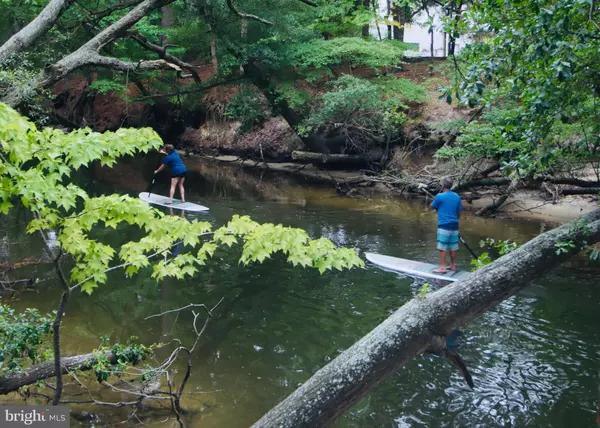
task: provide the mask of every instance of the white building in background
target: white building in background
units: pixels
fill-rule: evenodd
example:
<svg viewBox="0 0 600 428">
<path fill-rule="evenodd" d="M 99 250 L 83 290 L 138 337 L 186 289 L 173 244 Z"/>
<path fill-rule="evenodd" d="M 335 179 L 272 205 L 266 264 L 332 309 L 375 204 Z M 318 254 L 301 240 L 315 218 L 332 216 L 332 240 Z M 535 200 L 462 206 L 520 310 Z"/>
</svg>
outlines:
<svg viewBox="0 0 600 428">
<path fill-rule="evenodd" d="M 431 57 L 431 52 L 432 34 L 428 32 L 428 28 L 425 24 L 429 19 L 427 12 L 423 11 L 414 17 L 413 22 L 405 26 L 404 31 L 404 42 L 415 45 L 418 50 L 411 52 L 407 52 L 407 56 L 412 56 Z M 433 57 L 447 57 L 449 38 L 442 28 L 441 19 L 443 15 L 440 8 L 431 8 L 430 12 L 434 19 L 433 24 L 434 29 L 433 34 Z M 387 25 L 383 22 L 372 23 L 370 27 L 370 32 L 373 37 L 378 38 L 380 33 L 382 38 L 387 38 Z M 455 48 L 455 54 L 458 54 L 465 45 L 469 42 L 468 38 L 462 38 L 456 39 Z M 379 17 L 385 17 L 387 13 L 387 0 L 379 0 Z"/>
</svg>

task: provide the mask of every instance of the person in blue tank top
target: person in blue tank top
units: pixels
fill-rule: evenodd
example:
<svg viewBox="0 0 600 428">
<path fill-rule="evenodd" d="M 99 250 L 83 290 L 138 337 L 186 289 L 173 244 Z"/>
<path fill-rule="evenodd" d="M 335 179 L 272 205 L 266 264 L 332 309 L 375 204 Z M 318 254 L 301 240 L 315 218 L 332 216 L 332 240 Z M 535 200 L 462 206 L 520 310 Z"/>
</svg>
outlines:
<svg viewBox="0 0 600 428">
<path fill-rule="evenodd" d="M 184 182 L 187 175 L 187 169 L 185 165 L 172 144 L 166 144 L 163 149 L 162 147 L 159 152 L 167 155 L 163 160 L 162 165 L 153 174 L 157 174 L 163 170 L 167 165 L 171 172 L 171 184 L 168 204 L 171 204 L 172 202 L 176 187 L 179 187 L 179 190 L 182 202 L 185 202 Z"/>
<path fill-rule="evenodd" d="M 435 197 L 431 205 L 432 209 L 437 210 L 438 221 L 437 238 L 437 248 L 440 252 L 440 268 L 433 270 L 433 272 L 444 273 L 448 270 L 456 271 L 456 255 L 459 245 L 459 219 L 462 209 L 462 202 L 459 196 L 450 190 L 453 184 L 450 178 L 444 177 L 441 184 L 442 188 L 442 192 Z M 451 257 L 451 263 L 449 267 L 446 267 L 446 257 L 448 251 Z"/>
</svg>

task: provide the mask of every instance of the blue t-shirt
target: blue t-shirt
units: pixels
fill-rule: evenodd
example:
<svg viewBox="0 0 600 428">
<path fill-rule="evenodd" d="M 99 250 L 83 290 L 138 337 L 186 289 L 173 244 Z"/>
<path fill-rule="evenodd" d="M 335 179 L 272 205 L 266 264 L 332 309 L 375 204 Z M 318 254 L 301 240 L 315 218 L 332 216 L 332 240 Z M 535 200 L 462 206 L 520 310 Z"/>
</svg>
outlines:
<svg viewBox="0 0 600 428">
<path fill-rule="evenodd" d="M 431 205 L 432 208 L 437 209 L 438 213 L 438 225 L 458 224 L 459 218 L 459 214 L 462 209 L 462 202 L 459 196 L 455 193 L 451 191 L 445 191 L 437 195 L 434 199 Z"/>
<path fill-rule="evenodd" d="M 163 159 L 163 164 L 169 167 L 172 175 L 178 175 L 187 172 L 187 169 L 184 164 L 179 155 L 176 151 L 174 151 L 168 155 Z"/>
</svg>

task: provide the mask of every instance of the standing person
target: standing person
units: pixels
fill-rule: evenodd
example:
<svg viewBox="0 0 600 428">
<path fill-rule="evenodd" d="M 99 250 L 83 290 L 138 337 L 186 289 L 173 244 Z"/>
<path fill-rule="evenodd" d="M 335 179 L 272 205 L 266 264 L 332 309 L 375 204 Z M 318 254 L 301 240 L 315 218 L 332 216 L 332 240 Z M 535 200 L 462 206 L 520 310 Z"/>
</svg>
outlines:
<svg viewBox="0 0 600 428">
<path fill-rule="evenodd" d="M 444 273 L 448 270 L 456 271 L 456 254 L 459 244 L 459 217 L 462 210 L 462 202 L 459 196 L 450 190 L 453 184 L 449 177 L 444 177 L 441 182 L 442 192 L 435 197 L 431 205 L 432 209 L 437 210 L 438 221 L 437 238 L 437 248 L 440 252 L 440 267 L 432 272 Z M 451 263 L 450 267 L 446 268 L 446 253 L 450 251 Z"/>
<path fill-rule="evenodd" d="M 153 173 L 157 174 L 164 169 L 165 165 L 169 167 L 171 171 L 171 184 L 168 204 L 172 204 L 172 202 L 176 187 L 178 186 L 182 202 L 185 202 L 184 182 L 187 175 L 187 169 L 177 152 L 172 144 L 166 144 L 163 148 L 159 149 L 160 153 L 167 154 L 163 161 L 163 164 Z"/>
</svg>

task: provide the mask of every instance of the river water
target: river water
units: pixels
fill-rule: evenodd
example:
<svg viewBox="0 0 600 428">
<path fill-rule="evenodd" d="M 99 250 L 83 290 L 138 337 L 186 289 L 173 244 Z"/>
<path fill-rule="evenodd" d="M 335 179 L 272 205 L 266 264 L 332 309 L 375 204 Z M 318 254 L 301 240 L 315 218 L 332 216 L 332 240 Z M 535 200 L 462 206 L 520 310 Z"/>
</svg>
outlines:
<svg viewBox="0 0 600 428">
<path fill-rule="evenodd" d="M 108 283 L 89 296 L 77 293 L 68 304 L 63 327 L 64 355 L 87 353 L 98 347 L 100 335 L 122 342 L 134 334 L 145 344 L 179 339 L 189 346 L 193 340 L 192 314 L 170 315 L 144 320 L 147 316 L 196 302 L 212 306 L 223 299 L 194 356 L 192 375 L 184 405 L 189 411 L 183 419 L 192 427 L 247 427 L 338 354 L 358 340 L 416 294 L 421 284 L 367 264 L 367 268 L 325 274 L 289 266 L 280 258 L 247 267 L 237 265 L 238 250 L 219 251 L 195 278 L 183 281 L 169 280 L 157 283 L 146 275 L 126 278 L 123 272 L 111 272 Z M 456 345 L 474 377 L 475 389 L 470 390 L 456 369 L 443 358 L 428 356 L 417 357 L 371 393 L 334 424 L 339 427 L 494 426 L 595 426 L 599 396 L 600 328 L 600 271 L 580 257 L 562 266 L 463 329 Z M 208 214 L 189 215 L 221 226 L 234 214 L 249 214 L 254 220 L 303 228 L 313 237 L 325 236 L 341 246 L 435 263 L 435 216 L 422 201 L 393 201 L 375 196 L 368 200 L 341 198 L 326 187 L 264 172 L 201 163 L 188 166 L 187 199 L 211 207 Z M 128 160 L 111 169 L 91 168 L 82 178 L 92 193 L 120 192 L 135 195 L 147 187 L 155 159 Z M 509 239 L 522 243 L 553 226 L 538 222 L 465 217 L 461 225 L 463 237 L 479 252 L 478 242 L 483 238 Z M 23 211 L 14 211 L 10 217 L 1 219 L 0 257 L 11 260 L 45 256 L 41 240 L 22 231 L 28 219 Z M 55 310 L 60 290 L 48 265 L 16 271 L 18 277 L 38 276 L 41 280 L 34 291 L 24 291 L 4 300 L 19 309 L 33 306 L 45 312 Z M 122 425 L 130 410 L 73 405 L 74 411 L 88 410 L 97 414 L 96 426 Z M 138 410 L 139 419 L 157 426 L 172 426 L 168 411 L 153 407 Z M 106 242 L 116 244 L 134 236 L 135 231 L 102 232 Z M 460 269 L 470 269 L 469 253 L 459 251 Z M 162 177 L 153 192 L 166 194 L 166 179 Z M 18 396 L 2 397 L 1 402 L 19 402 Z M 90 426 L 89 422 L 72 421 L 72 426 Z M 98 397 L 111 399 L 98 388 Z"/>
</svg>

